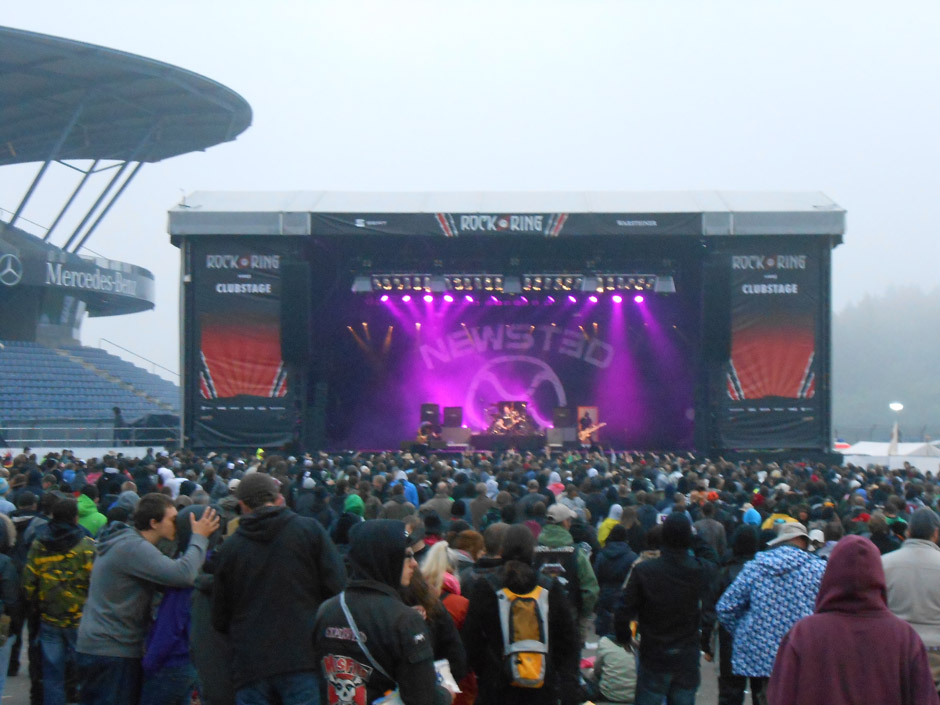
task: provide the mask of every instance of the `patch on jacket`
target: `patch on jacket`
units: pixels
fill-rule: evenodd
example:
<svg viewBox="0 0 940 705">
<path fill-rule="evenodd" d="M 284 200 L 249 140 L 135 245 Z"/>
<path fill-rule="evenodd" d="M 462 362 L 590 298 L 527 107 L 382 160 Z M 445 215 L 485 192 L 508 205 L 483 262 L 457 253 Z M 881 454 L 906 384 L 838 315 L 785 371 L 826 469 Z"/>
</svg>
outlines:
<svg viewBox="0 0 940 705">
<path fill-rule="evenodd" d="M 323 657 L 323 665 L 327 681 L 328 703 L 332 705 L 367 705 L 367 696 L 366 685 L 373 670 L 372 668 L 346 656 L 331 654 Z"/>
</svg>

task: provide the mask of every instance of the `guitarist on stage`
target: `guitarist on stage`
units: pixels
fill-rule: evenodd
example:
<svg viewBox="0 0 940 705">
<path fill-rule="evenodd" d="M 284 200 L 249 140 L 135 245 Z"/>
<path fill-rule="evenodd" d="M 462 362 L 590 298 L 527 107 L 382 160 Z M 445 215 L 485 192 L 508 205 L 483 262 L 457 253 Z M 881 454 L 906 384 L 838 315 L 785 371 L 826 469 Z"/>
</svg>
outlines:
<svg viewBox="0 0 940 705">
<path fill-rule="evenodd" d="M 608 424 L 604 423 L 599 423 L 595 424 L 589 412 L 585 411 L 579 422 L 578 438 L 583 447 L 591 447 L 592 443 L 591 436 L 598 430 Z"/>
</svg>

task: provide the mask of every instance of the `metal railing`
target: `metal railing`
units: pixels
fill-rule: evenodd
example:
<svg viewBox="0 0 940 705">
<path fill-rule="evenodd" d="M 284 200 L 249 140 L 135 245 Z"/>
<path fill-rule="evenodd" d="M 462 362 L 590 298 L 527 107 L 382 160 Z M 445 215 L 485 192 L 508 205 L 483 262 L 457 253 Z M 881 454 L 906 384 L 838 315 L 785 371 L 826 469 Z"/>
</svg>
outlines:
<svg viewBox="0 0 940 705">
<path fill-rule="evenodd" d="M 28 425 L 0 426 L 0 437 L 10 448 L 24 445 L 48 447 L 57 447 L 141 446 L 146 445 L 154 446 L 173 445 L 178 444 L 179 430 L 163 427 L 128 427 L 115 429 L 111 422 L 90 422 L 71 425 L 49 422 L 36 423 Z"/>
<path fill-rule="evenodd" d="M 177 378 L 180 377 L 179 373 L 122 346 L 106 338 L 99 338 L 99 346 L 100 348 L 102 343 L 106 343 L 138 358 L 148 363 L 151 367 L 151 371 L 154 371 L 154 368 L 159 368 L 171 374 Z"/>
</svg>

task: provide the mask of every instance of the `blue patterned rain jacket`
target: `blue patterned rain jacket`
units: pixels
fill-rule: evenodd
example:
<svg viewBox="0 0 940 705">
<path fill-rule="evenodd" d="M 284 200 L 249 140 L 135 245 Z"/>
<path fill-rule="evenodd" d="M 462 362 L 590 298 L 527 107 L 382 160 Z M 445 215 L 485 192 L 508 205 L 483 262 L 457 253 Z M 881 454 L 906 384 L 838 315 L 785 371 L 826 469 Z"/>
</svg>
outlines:
<svg viewBox="0 0 940 705">
<path fill-rule="evenodd" d="M 784 636 L 797 621 L 814 613 L 816 598 L 826 566 L 825 562 L 809 553 L 791 545 L 784 545 L 758 554 L 746 564 L 736 579 L 723 594 L 717 605 L 718 620 L 733 636 L 732 668 L 735 674 L 753 677 L 770 677 L 779 645 Z"/>
</svg>

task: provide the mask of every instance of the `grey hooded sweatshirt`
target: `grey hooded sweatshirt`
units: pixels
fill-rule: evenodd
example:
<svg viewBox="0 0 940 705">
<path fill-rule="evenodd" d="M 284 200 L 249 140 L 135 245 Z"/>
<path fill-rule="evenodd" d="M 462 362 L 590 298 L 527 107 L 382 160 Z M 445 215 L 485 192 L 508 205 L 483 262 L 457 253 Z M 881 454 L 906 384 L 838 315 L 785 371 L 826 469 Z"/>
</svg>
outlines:
<svg viewBox="0 0 940 705">
<path fill-rule="evenodd" d="M 161 587 L 191 587 L 205 558 L 208 541 L 205 537 L 194 534 L 185 553 L 175 560 L 166 556 L 132 527 L 117 521 L 102 531 L 97 543 L 97 555 L 92 572 L 88 599 L 85 605 L 78 633 L 77 651 L 85 654 L 131 658 L 142 658 L 146 637 L 150 624 L 150 615 L 155 591 Z"/>
</svg>

